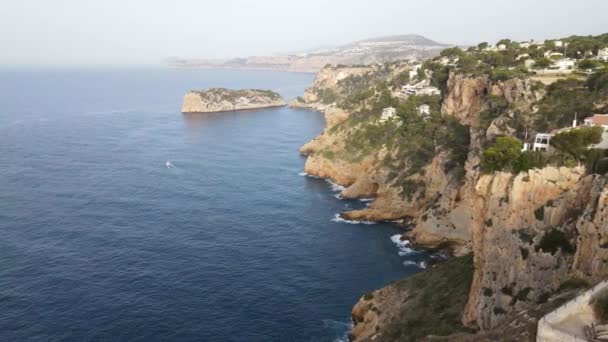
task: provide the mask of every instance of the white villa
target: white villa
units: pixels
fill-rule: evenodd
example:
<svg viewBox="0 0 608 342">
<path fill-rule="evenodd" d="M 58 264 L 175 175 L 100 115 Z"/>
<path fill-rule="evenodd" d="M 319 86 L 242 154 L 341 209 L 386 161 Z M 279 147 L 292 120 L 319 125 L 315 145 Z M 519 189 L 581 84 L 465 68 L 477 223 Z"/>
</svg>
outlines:
<svg viewBox="0 0 608 342">
<path fill-rule="evenodd" d="M 421 64 L 416 64 L 418 65 L 414 65 L 412 70 L 409 71 L 409 79 L 412 80 L 416 78 L 418 74 L 418 70 L 421 68 Z"/>
<path fill-rule="evenodd" d="M 391 107 L 386 107 L 388 108 L 384 108 L 381 114 L 380 121 L 380 122 L 384 122 L 396 116 L 397 112 L 397 111 L 395 108 Z"/>
<path fill-rule="evenodd" d="M 547 51 L 545 52 L 544 53 L 544 57 L 549 58 L 563 57 L 563 53 L 551 51 Z"/>
<path fill-rule="evenodd" d="M 532 148 L 533 151 L 547 152 L 550 148 L 550 142 L 552 135 L 553 134 L 547 133 L 540 133 L 536 134 Z"/>
<path fill-rule="evenodd" d="M 428 104 L 424 104 L 419 106 L 416 108 L 417 115 L 421 116 L 425 117 L 430 115 L 430 107 Z"/>
<path fill-rule="evenodd" d="M 401 91 L 407 95 L 440 95 L 441 93 L 439 89 L 428 85 L 430 83 L 426 80 L 425 80 L 413 85 L 409 84 L 403 86 Z"/>
<path fill-rule="evenodd" d="M 608 62 L 608 47 L 606 47 L 603 49 L 598 50 L 597 59 L 602 60 Z"/>
<path fill-rule="evenodd" d="M 571 130 L 582 126 L 578 126 L 578 122 L 576 116 L 572 123 L 572 126 L 556 130 L 551 133 L 540 133 L 536 134 L 531 150 L 533 151 L 548 152 L 551 148 L 550 143 L 551 139 L 555 134 Z M 594 148 L 608 149 L 608 114 L 595 114 L 592 116 L 584 119 L 584 123 L 583 126 L 591 127 L 592 126 L 601 126 L 604 130 L 601 142 L 598 144 L 590 146 Z M 526 151 L 530 150 L 529 144 L 524 140 L 522 151 Z"/>
<path fill-rule="evenodd" d="M 560 71 L 567 70 L 571 70 L 574 68 L 576 61 L 573 59 L 568 59 L 562 59 L 555 61 L 554 66 L 556 66 Z"/>
</svg>

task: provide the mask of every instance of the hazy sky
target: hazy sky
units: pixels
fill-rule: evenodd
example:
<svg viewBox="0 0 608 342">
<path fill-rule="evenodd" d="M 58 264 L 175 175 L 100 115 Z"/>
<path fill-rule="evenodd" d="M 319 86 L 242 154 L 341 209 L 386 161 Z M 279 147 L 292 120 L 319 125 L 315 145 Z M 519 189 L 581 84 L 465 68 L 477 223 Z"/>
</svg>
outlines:
<svg viewBox="0 0 608 342">
<path fill-rule="evenodd" d="M 577 34 L 584 35 L 608 32 L 608 0 L 395 0 L 222 0 L 216 1 L 190 0 L 1 0 L 0 21 L 0 64 L 155 64 L 170 56 L 212 58 L 270 54 L 345 43 L 355 40 L 382 35 L 416 33 L 440 42 L 455 44 L 475 44 L 481 41 L 493 42 L 505 37 L 520 39 L 543 39 Z"/>
</svg>

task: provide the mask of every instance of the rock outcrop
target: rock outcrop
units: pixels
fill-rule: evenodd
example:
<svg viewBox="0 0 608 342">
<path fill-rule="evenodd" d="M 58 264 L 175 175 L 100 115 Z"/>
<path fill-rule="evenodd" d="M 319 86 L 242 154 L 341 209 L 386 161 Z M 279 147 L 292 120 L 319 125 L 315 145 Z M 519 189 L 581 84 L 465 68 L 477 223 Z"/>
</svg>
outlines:
<svg viewBox="0 0 608 342">
<path fill-rule="evenodd" d="M 182 113 L 202 113 L 219 112 L 276 107 L 285 106 L 286 104 L 279 94 L 268 90 L 247 89 L 245 90 L 233 90 L 221 88 L 210 88 L 212 89 L 198 91 L 198 90 L 188 92 L 184 97 L 182 109 Z"/>
</svg>

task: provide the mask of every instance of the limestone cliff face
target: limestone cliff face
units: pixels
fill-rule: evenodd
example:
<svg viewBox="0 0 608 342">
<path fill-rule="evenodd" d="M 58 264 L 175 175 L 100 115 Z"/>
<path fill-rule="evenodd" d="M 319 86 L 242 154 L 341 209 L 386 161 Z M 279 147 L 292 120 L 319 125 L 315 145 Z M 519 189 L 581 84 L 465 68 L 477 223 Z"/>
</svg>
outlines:
<svg viewBox="0 0 608 342">
<path fill-rule="evenodd" d="M 203 91 L 190 91 L 184 96 L 182 110 L 183 113 L 202 113 L 219 112 L 241 110 L 284 106 L 286 104 L 279 94 L 271 91 L 251 89 L 245 90 L 232 90 L 221 88 L 213 88 Z"/>
<path fill-rule="evenodd" d="M 492 96 L 504 99 L 512 108 L 519 109 L 529 110 L 535 102 L 541 99 L 544 95 L 544 91 L 534 88 L 534 81 L 527 79 L 520 79 L 516 78 L 503 81 L 491 81 L 487 76 L 471 77 L 460 74 L 456 74 L 452 72 L 449 76 L 447 83 L 447 90 L 442 107 L 442 113 L 458 118 L 461 122 L 475 127 L 479 127 L 479 114 L 488 108 L 488 98 Z"/>
<path fill-rule="evenodd" d="M 594 283 L 608 276 L 608 181 L 605 176 L 587 175 L 583 168 L 547 167 L 518 174 L 506 173 L 483 174 L 479 168 L 484 141 L 500 135 L 515 135 L 515 112 L 535 113 L 535 104 L 545 95 L 532 81 L 524 79 L 493 81 L 486 77 L 468 77 L 451 73 L 441 107 L 443 117 L 452 117 L 469 127 L 469 143 L 463 177 L 459 178 L 447 172 L 445 167 L 449 160 L 446 150 L 437 149 L 436 154 L 421 172 L 407 179 L 424 184 L 424 189 L 408 197 L 403 195 L 403 186 L 391 181 L 390 173 L 395 171 L 378 161 L 395 152 L 393 147 L 383 145 L 371 149 L 361 158 L 344 158 L 344 151 L 349 151 L 346 137 L 354 130 L 361 129 L 361 124 L 347 124 L 353 121 L 351 113 L 332 104 L 318 104 L 320 91 L 311 88 L 298 104 L 324 111 L 328 127 L 321 135 L 302 147 L 301 152 L 309 156 L 305 168 L 307 173 L 333 179 L 346 187 L 341 196 L 347 198 L 375 196 L 375 201 L 366 209 L 344 213 L 343 217 L 354 220 L 385 220 L 406 219 L 414 229 L 404 235 L 414 244 L 423 247 L 449 247 L 457 256 L 473 252 L 473 277 L 461 318 L 464 325 L 474 329 L 489 330 L 505 322 L 512 314 L 533 307 L 558 291 L 561 284 L 575 276 Z M 395 312 L 408 296 L 406 288 L 400 292 L 392 285 L 374 294 L 372 301 L 361 300 L 352 313 L 354 321 L 353 338 L 358 341 L 371 340 L 395 318 L 385 313 Z M 339 72 L 328 70 L 315 81 L 316 86 L 334 90 L 339 95 L 347 90 L 340 90 Z M 510 109 L 483 126 L 482 117 L 497 100 L 506 103 Z"/>
<path fill-rule="evenodd" d="M 498 173 L 479 177 L 475 187 L 475 193 L 468 201 L 469 221 L 474 257 L 475 271 L 468 302 L 463 317 L 463 322 L 469 327 L 487 329 L 494 327 L 511 312 L 537 301 L 556 290 L 569 276 L 569 269 L 574 257 L 565 250 L 547 251 L 542 249 L 541 241 L 546 234 L 551 234 L 554 229 L 565 232 L 565 236 L 572 236 L 571 228 L 563 227 L 573 218 L 582 203 L 578 196 L 584 192 L 585 186 L 580 182 L 585 170 L 548 167 L 540 170 L 533 170 L 515 175 L 508 173 Z"/>
</svg>

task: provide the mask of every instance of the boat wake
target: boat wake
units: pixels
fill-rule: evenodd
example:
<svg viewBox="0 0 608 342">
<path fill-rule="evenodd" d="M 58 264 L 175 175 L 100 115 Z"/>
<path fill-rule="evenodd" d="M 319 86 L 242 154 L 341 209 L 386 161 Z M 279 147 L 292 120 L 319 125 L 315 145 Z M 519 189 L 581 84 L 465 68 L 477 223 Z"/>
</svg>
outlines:
<svg viewBox="0 0 608 342">
<path fill-rule="evenodd" d="M 166 160 L 165 165 L 167 169 L 172 169 L 177 168 L 170 162 L 172 161 L 167 161 Z"/>
</svg>

